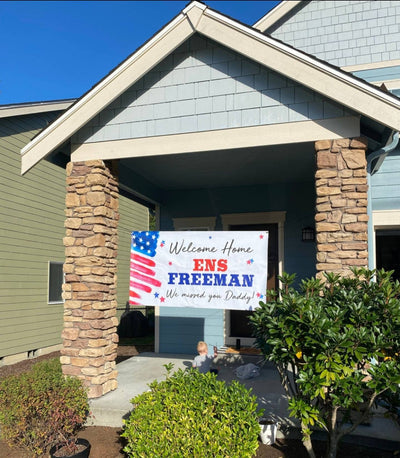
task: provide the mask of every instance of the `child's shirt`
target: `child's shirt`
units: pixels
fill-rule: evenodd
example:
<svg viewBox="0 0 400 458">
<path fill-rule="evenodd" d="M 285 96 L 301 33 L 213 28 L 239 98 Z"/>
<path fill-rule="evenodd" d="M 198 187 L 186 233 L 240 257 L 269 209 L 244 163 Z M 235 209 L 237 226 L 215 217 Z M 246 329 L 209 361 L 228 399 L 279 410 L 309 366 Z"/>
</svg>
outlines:
<svg viewBox="0 0 400 458">
<path fill-rule="evenodd" d="M 202 354 L 204 355 L 197 355 L 194 359 L 193 363 L 193 367 L 196 367 L 200 373 L 205 373 L 209 372 L 211 365 L 212 362 L 214 358 L 214 355 Z"/>
</svg>

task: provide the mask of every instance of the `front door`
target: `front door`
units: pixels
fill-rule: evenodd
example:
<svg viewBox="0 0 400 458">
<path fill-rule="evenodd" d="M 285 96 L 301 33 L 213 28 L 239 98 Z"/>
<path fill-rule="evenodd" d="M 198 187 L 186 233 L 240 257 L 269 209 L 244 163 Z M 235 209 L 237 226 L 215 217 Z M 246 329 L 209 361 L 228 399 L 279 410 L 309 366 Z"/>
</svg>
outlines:
<svg viewBox="0 0 400 458">
<path fill-rule="evenodd" d="M 253 231 L 264 230 L 269 232 L 268 253 L 268 266 L 267 289 L 277 289 L 278 285 L 279 265 L 278 240 L 278 223 L 266 224 L 230 225 L 228 230 L 237 231 Z M 252 335 L 252 330 L 249 319 L 252 312 L 248 311 L 232 310 L 227 310 L 225 316 L 225 344 L 231 346 L 237 344 L 239 338 L 241 346 L 251 346 L 254 342 Z"/>
</svg>

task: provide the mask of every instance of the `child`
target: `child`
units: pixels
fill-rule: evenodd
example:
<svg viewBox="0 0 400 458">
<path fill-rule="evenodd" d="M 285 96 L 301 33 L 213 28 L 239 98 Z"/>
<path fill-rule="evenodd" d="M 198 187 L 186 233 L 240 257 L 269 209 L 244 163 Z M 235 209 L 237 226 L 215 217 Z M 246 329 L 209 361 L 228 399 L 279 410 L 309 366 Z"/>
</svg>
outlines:
<svg viewBox="0 0 400 458">
<path fill-rule="evenodd" d="M 214 352 L 213 356 L 208 354 L 208 348 L 207 344 L 203 341 L 199 341 L 197 345 L 197 350 L 199 355 L 195 357 L 191 367 L 197 368 L 200 373 L 205 373 L 209 372 L 218 373 L 217 369 L 210 369 L 211 364 L 213 360 L 217 355 L 217 348 L 215 345 L 213 348 Z"/>
</svg>

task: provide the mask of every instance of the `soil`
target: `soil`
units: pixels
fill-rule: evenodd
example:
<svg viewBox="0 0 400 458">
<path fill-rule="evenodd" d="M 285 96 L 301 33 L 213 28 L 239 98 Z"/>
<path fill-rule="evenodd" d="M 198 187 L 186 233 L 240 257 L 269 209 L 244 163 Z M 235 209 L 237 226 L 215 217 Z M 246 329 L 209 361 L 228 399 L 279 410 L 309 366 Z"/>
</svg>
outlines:
<svg viewBox="0 0 400 458">
<path fill-rule="evenodd" d="M 123 438 L 120 437 L 121 429 L 109 427 L 92 426 L 86 428 L 79 433 L 79 437 L 87 439 L 91 444 L 91 449 L 90 458 L 125 458 L 126 456 L 122 450 L 124 446 Z M 254 458 L 308 458 L 307 453 L 301 441 L 302 440 L 278 440 L 271 446 L 265 445 L 260 442 L 257 452 Z M 396 450 L 386 450 L 347 443 L 342 443 L 339 448 L 337 456 L 341 458 L 391 458 L 396 457 L 400 458 L 400 448 Z M 35 363 L 41 360 L 59 356 L 59 352 L 54 352 L 49 354 L 17 363 L 13 365 L 0 367 L 0 378 L 27 371 Z M 135 346 L 120 346 L 118 350 L 117 363 L 121 361 L 142 352 L 153 351 L 152 346 Z M 0 440 L 0 458 L 24 458 L 27 456 L 20 449 L 10 448 L 4 442 Z M 323 457 L 325 448 L 325 442 L 315 441 L 314 445 L 314 449 L 318 458 Z"/>
</svg>

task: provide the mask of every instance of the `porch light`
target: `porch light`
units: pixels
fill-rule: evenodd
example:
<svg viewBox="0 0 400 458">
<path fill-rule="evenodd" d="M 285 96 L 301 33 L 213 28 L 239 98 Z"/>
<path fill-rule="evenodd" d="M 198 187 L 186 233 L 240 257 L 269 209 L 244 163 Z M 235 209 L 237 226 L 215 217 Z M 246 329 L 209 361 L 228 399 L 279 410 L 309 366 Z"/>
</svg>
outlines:
<svg viewBox="0 0 400 458">
<path fill-rule="evenodd" d="M 315 239 L 315 232 L 314 228 L 310 227 L 306 227 L 302 229 L 302 241 L 308 242 L 309 241 L 314 241 Z"/>
</svg>

